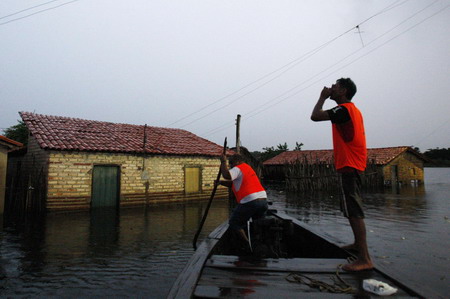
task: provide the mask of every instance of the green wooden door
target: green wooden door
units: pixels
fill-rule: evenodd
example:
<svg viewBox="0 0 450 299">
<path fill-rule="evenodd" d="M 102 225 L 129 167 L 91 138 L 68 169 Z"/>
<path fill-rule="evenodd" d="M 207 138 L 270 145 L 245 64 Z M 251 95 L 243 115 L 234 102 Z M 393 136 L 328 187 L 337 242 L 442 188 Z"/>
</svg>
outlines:
<svg viewBox="0 0 450 299">
<path fill-rule="evenodd" d="M 93 172 L 92 195 L 91 206 L 92 208 L 103 207 L 114 207 L 118 205 L 119 201 L 119 184 L 120 180 L 119 175 L 119 166 L 94 166 Z"/>
</svg>

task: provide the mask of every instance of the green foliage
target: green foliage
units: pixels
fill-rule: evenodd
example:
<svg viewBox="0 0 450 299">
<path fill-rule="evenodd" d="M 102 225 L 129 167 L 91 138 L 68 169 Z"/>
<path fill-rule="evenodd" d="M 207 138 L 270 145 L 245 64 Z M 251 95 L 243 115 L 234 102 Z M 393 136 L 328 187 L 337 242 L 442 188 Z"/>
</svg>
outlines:
<svg viewBox="0 0 450 299">
<path fill-rule="evenodd" d="M 446 148 L 441 149 L 438 148 L 434 149 L 428 149 L 425 153 L 424 151 L 424 155 L 431 159 L 443 159 L 450 160 L 450 148 L 444 149 Z"/>
<path fill-rule="evenodd" d="M 8 128 L 4 130 L 4 136 L 8 138 L 22 143 L 25 145 L 27 145 L 29 131 L 24 122 L 19 120 L 17 124 Z"/>
<path fill-rule="evenodd" d="M 434 162 L 433 164 L 437 166 L 450 166 L 450 148 L 444 149 L 446 148 L 441 149 L 438 148 L 434 149 L 429 149 L 425 152 L 423 154 Z"/>
<path fill-rule="evenodd" d="M 252 155 L 259 160 L 263 162 L 280 154 L 281 153 L 289 150 L 287 143 L 282 144 L 278 144 L 275 148 L 274 146 L 270 147 L 267 147 L 263 148 L 264 152 L 253 152 Z M 296 142 L 296 145 L 294 150 L 300 150 L 303 145 L 303 143 Z"/>
<path fill-rule="evenodd" d="M 301 147 L 305 144 L 296 142 L 296 145 L 294 151 L 301 151 Z"/>
</svg>

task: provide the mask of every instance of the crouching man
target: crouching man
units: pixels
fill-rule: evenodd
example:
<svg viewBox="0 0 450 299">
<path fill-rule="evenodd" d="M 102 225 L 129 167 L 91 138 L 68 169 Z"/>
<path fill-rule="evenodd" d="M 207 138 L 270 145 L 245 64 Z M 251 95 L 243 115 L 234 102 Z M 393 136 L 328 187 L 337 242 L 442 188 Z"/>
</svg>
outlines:
<svg viewBox="0 0 450 299">
<path fill-rule="evenodd" d="M 230 217 L 229 222 L 230 229 L 236 231 L 241 238 L 248 243 L 248 239 L 244 229 L 246 228 L 247 222 L 250 218 L 255 219 L 263 217 L 268 209 L 267 196 L 266 192 L 261 183 L 257 175 L 250 165 L 243 162 L 243 157 L 239 154 L 234 154 L 229 158 L 229 162 L 231 169 L 228 168 L 225 155 L 221 155 L 221 165 L 220 167 L 221 173 L 224 179 L 216 183 L 224 186 L 231 187 L 235 196 L 236 200 L 238 204 Z"/>
</svg>

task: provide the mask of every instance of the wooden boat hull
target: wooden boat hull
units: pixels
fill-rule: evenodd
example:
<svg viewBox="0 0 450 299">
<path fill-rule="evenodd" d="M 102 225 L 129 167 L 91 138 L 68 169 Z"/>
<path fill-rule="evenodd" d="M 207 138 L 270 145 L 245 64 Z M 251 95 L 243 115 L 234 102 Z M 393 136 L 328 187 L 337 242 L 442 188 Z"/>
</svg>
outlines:
<svg viewBox="0 0 450 299">
<path fill-rule="evenodd" d="M 396 297 L 424 297 L 411 287 L 387 274 L 385 270 L 377 266 L 374 270 L 350 273 L 339 270 L 338 266 L 347 263 L 347 258 L 351 258 L 352 254 L 340 248 L 331 241 L 332 237 L 321 234 L 297 220 L 284 214 L 272 210 L 267 220 L 254 224 L 250 233 L 253 249 L 245 248 L 245 244 L 239 244 L 228 229 L 228 224 L 224 223 L 217 228 L 200 244 L 169 292 L 168 298 L 272 298 L 276 297 L 289 298 L 299 298 L 360 297 L 368 298 L 377 296 L 367 292 L 362 287 L 364 279 L 374 279 L 385 282 L 398 289 Z"/>
</svg>

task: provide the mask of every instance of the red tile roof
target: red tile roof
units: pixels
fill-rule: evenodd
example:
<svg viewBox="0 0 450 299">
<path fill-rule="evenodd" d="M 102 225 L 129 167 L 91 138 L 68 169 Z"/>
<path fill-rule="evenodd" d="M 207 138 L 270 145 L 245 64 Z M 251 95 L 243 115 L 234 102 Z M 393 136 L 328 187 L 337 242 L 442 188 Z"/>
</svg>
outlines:
<svg viewBox="0 0 450 299">
<path fill-rule="evenodd" d="M 321 163 L 325 163 L 329 164 L 333 163 L 333 150 L 302 150 L 300 151 L 286 151 L 264 162 L 264 165 L 280 165 L 292 163 L 298 160 L 302 161 L 306 160 L 309 164 Z M 368 149 L 368 160 L 374 162 L 379 165 L 383 165 L 387 164 L 405 151 L 409 151 L 424 160 L 428 160 L 410 147 L 406 146 L 401 146 L 399 147 L 375 148 Z"/>
<path fill-rule="evenodd" d="M 302 150 L 300 151 L 287 151 L 280 154 L 268 160 L 263 163 L 265 165 L 280 165 L 292 163 L 296 162 L 298 160 L 302 161 L 306 160 L 309 164 L 322 163 L 330 163 L 333 158 L 333 150 Z"/>
<path fill-rule="evenodd" d="M 144 135 L 146 135 L 145 153 L 175 155 L 187 155 L 220 156 L 223 147 L 187 131 L 182 129 L 164 128 L 150 126 L 123 124 L 57 116 L 51 116 L 25 112 L 19 113 L 29 130 L 35 138 L 42 149 L 77 151 L 89 151 L 135 153 L 144 153 Z"/>
<path fill-rule="evenodd" d="M 4 136 L 0 135 L 0 142 L 6 145 L 8 145 L 8 147 L 22 147 L 23 145 L 23 144 L 19 142 L 8 138 Z"/>
</svg>

